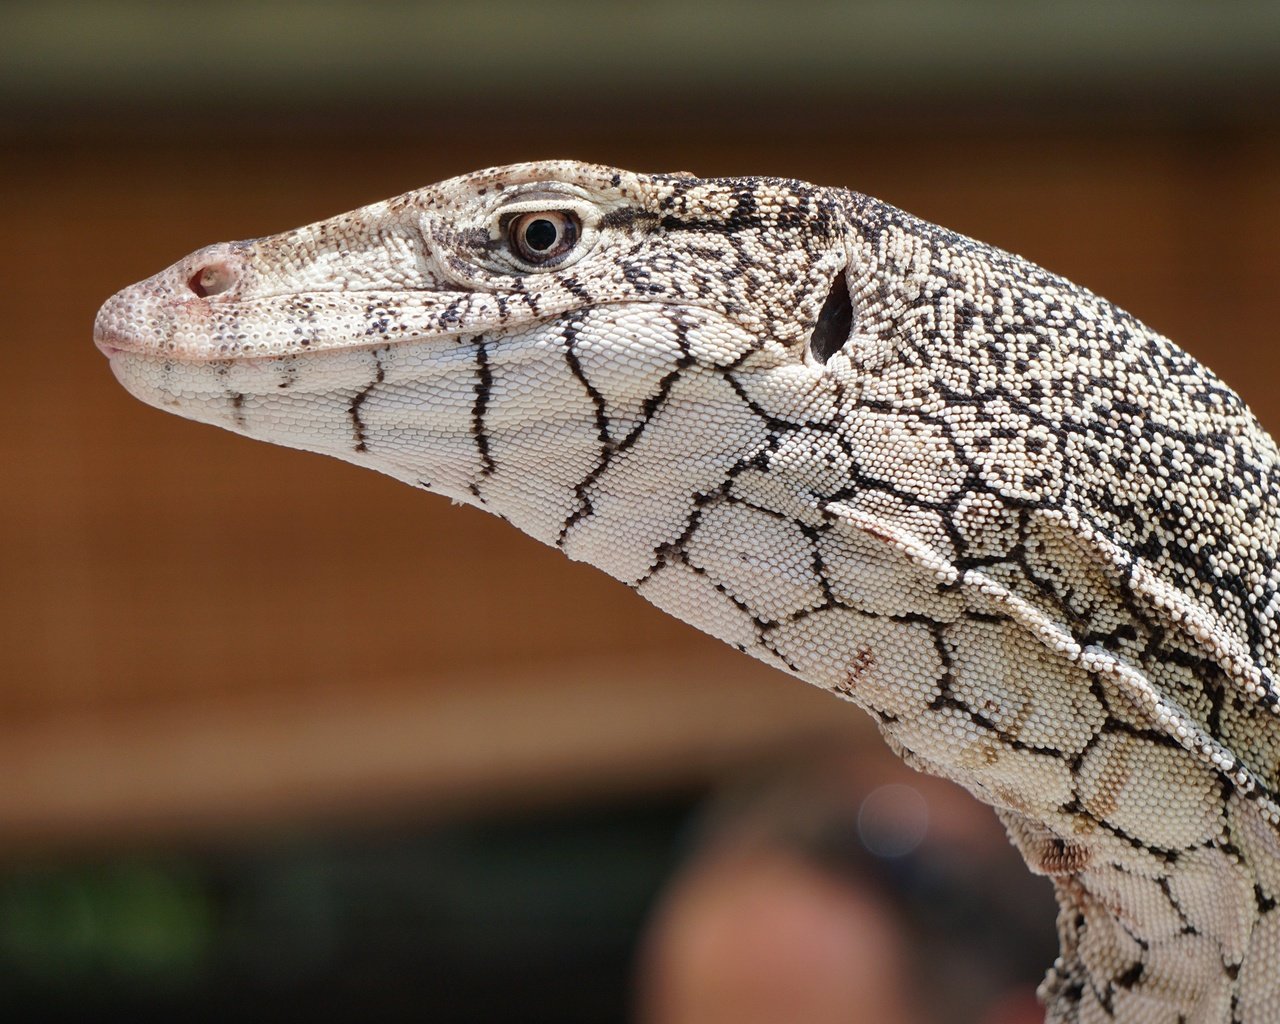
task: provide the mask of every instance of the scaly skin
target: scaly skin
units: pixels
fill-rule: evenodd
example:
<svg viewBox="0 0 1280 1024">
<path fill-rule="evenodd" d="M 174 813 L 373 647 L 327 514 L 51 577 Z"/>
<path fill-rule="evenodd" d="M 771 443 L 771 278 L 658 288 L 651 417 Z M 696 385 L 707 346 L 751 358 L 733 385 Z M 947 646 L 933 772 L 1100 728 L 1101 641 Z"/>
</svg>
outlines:
<svg viewBox="0 0 1280 1024">
<path fill-rule="evenodd" d="M 1054 878 L 1063 951 L 1042 988 L 1051 1021 L 1272 1023 L 1280 1018 L 1280 848 L 1277 612 L 1280 602 L 1277 448 L 1237 396 L 1185 353 L 1106 301 L 1017 257 L 938 228 L 860 194 L 787 180 L 646 175 L 565 161 L 484 170 L 278 236 L 206 248 L 106 302 L 94 332 L 120 382 L 143 402 L 253 437 L 333 455 L 500 515 L 536 538 L 603 569 L 660 607 L 764 661 L 867 708 L 892 746 L 917 767 L 954 779 L 996 809 L 1031 868 Z M 539 219 L 578 232 L 559 252 L 526 226 Z"/>
</svg>

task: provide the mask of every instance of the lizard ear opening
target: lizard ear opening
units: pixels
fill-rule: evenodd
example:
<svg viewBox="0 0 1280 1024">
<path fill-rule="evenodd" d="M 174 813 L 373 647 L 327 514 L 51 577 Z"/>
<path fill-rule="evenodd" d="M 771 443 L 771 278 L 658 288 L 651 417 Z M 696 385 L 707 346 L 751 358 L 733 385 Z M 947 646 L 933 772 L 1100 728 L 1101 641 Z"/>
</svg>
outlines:
<svg viewBox="0 0 1280 1024">
<path fill-rule="evenodd" d="M 833 279 L 829 292 L 820 311 L 809 343 L 809 347 L 814 359 L 823 365 L 846 344 L 852 332 L 854 311 L 846 280 L 846 268 L 842 267 Z"/>
</svg>

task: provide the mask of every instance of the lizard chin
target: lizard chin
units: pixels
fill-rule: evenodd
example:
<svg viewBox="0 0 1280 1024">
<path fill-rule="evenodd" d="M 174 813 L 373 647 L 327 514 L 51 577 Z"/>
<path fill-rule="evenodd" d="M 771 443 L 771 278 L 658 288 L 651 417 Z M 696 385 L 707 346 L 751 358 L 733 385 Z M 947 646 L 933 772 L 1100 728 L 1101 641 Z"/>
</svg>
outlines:
<svg viewBox="0 0 1280 1024">
<path fill-rule="evenodd" d="M 475 484 L 487 465 L 475 429 L 484 336 L 410 338 L 394 345 L 369 346 L 254 359 L 192 360 L 122 349 L 105 339 L 98 341 L 116 378 L 131 395 L 155 408 L 250 437 L 269 438 L 283 446 L 320 453 L 379 471 L 416 487 L 427 488 L 464 503 L 480 505 Z"/>
</svg>

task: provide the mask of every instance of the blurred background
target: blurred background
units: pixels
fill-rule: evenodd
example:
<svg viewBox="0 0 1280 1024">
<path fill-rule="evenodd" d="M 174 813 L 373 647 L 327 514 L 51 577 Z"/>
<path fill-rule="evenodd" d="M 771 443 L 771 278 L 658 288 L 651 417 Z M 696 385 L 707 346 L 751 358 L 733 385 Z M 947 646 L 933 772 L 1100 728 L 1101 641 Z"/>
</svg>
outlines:
<svg viewBox="0 0 1280 1024">
<path fill-rule="evenodd" d="M 94 311 L 109 294 L 208 242 L 266 235 L 482 166 L 561 155 L 650 171 L 784 175 L 855 188 L 1033 259 L 1111 298 L 1212 365 L 1275 431 L 1280 425 L 1275 301 L 1280 214 L 1280 4 L 1138 0 L 1123 5 L 1042 0 L 606 4 L 579 2 L 21 2 L 0 5 L 0 188 L 4 197 L 0 337 L 7 396 L 0 409 L 0 990 L 12 1019 L 261 1019 L 645 1022 L 1015 1022 L 1039 1019 L 1029 993 L 1054 954 L 1048 885 L 1021 872 L 989 813 L 949 787 L 899 768 L 861 713 L 667 619 L 621 586 L 485 516 L 331 460 L 260 445 L 142 407 L 117 386 L 90 340 Z"/>
</svg>

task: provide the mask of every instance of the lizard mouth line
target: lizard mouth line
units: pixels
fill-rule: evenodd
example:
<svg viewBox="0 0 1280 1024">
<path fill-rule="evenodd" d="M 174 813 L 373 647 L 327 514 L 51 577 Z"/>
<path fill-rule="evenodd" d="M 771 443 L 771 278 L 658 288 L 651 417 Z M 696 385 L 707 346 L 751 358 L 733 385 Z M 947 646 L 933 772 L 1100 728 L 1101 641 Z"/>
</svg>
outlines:
<svg viewBox="0 0 1280 1024">
<path fill-rule="evenodd" d="M 150 338 L 116 328 L 101 312 L 95 324 L 93 338 L 95 346 L 110 359 L 122 356 L 195 364 L 266 361 L 413 344 L 430 343 L 495 332 L 518 331 L 574 313 L 576 305 L 540 310 L 532 316 L 516 318 L 505 312 L 504 305 L 458 310 L 455 292 L 454 303 L 442 303 L 439 310 L 430 309 L 405 322 L 385 322 L 375 327 L 359 324 L 356 330 L 335 332 L 331 327 L 323 334 L 309 334 L 299 326 L 292 337 L 266 341 L 244 332 L 197 340 L 180 340 L 183 331 L 162 323 Z M 623 306 L 641 302 L 666 305 L 680 304 L 678 298 L 619 299 L 610 305 Z M 466 293 L 490 298 L 493 293 Z"/>
<path fill-rule="evenodd" d="M 435 333 L 407 334 L 391 337 L 380 335 L 376 338 L 351 337 L 334 339 L 330 338 L 318 343 L 305 340 L 285 350 L 256 351 L 246 350 L 240 341 L 229 342 L 205 353 L 171 343 L 142 342 L 118 332 L 107 330 L 95 330 L 94 345 L 110 362 L 122 357 L 126 358 L 195 365 L 210 365 L 253 362 L 261 363 L 315 356 L 373 350 L 398 345 L 418 344 L 450 340 L 466 335 L 483 333 L 487 328 L 479 327 L 474 330 Z"/>
</svg>

